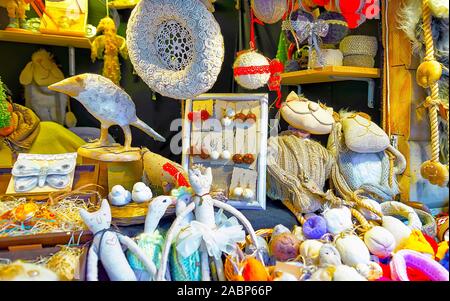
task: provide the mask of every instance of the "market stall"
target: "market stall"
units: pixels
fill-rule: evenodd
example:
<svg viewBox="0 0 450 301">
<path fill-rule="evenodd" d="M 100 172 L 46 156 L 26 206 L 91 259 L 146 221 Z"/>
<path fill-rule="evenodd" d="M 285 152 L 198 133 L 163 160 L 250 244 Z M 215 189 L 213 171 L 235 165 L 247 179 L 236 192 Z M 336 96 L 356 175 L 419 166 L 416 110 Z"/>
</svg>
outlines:
<svg viewBox="0 0 450 301">
<path fill-rule="evenodd" d="M 448 281 L 448 180 L 448 2 L 435 0 L 339 0 L 139 0 L 70 0 L 58 1 L 0 0 L 0 54 L 4 59 L 0 67 L 0 280 L 99 281 Z"/>
</svg>

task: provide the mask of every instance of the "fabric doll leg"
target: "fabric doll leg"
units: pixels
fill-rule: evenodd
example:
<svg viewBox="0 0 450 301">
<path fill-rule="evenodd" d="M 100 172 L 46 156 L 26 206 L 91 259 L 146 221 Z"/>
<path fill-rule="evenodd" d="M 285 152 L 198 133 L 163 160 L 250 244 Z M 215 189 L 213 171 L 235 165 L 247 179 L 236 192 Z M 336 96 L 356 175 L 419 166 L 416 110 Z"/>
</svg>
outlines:
<svg viewBox="0 0 450 301">
<path fill-rule="evenodd" d="M 219 281 L 226 281 L 225 275 L 224 272 L 224 267 L 223 262 L 221 258 L 217 259 L 214 259 L 214 260 Z"/>
<path fill-rule="evenodd" d="M 203 281 L 210 281 L 210 274 L 209 259 L 208 252 L 204 243 L 203 241 L 200 249 L 201 259 L 202 282 Z"/>
<path fill-rule="evenodd" d="M 87 281 L 98 281 L 98 257 L 96 249 L 93 245 L 89 250 L 88 254 L 87 263 Z"/>
</svg>

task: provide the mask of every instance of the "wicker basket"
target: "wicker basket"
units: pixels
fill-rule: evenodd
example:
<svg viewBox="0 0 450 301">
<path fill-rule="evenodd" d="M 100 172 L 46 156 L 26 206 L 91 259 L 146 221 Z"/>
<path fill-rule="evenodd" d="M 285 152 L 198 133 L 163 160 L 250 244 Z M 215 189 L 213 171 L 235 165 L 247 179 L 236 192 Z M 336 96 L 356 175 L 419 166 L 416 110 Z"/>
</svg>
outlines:
<svg viewBox="0 0 450 301">
<path fill-rule="evenodd" d="M 348 36 L 343 39 L 340 44 L 340 49 L 344 56 L 353 55 L 366 55 L 371 57 L 375 57 L 378 49 L 378 43 L 376 37 L 371 36 L 359 35 L 351 35 L 353 36 Z"/>
<path fill-rule="evenodd" d="M 343 61 L 343 65 L 346 66 L 364 67 L 369 68 L 373 68 L 375 64 L 375 60 L 372 56 L 364 55 L 348 55 L 344 57 Z"/>
<path fill-rule="evenodd" d="M 118 226 L 127 226 L 144 224 L 146 216 L 148 211 L 148 207 L 149 203 L 142 203 L 140 204 L 132 202 L 132 203 L 122 207 L 111 206 L 111 212 L 114 224 Z M 175 206 L 170 206 L 166 212 L 164 216 L 170 216 L 175 214 Z"/>
</svg>

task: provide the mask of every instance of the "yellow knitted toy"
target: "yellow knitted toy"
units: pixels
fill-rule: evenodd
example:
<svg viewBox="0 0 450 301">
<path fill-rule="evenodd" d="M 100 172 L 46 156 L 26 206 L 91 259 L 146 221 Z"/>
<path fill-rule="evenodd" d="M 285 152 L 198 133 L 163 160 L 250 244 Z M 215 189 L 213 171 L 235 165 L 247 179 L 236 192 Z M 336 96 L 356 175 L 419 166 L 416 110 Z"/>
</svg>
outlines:
<svg viewBox="0 0 450 301">
<path fill-rule="evenodd" d="M 414 229 L 408 238 L 403 240 L 397 247 L 395 251 L 396 252 L 400 250 L 405 249 L 414 250 L 421 253 L 425 253 L 430 254 L 434 257 L 435 253 L 432 247 L 428 242 L 421 231 L 416 229 Z"/>
</svg>

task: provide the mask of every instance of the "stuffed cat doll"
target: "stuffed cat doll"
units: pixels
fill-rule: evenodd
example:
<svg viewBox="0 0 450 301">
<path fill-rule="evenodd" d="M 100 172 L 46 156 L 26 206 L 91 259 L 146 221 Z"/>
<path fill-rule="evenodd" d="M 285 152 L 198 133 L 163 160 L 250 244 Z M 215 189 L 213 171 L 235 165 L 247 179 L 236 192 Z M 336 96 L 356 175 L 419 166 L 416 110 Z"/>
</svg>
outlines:
<svg viewBox="0 0 450 301">
<path fill-rule="evenodd" d="M 82 209 L 80 210 L 80 214 L 84 222 L 93 233 L 94 237 L 93 242 L 88 254 L 87 271 L 87 281 L 98 281 L 98 261 L 101 261 L 106 271 L 108 276 L 111 281 L 137 281 L 136 277 L 126 258 L 122 245 L 123 245 L 136 255 L 143 264 L 147 271 L 152 275 L 156 275 L 156 268 L 154 264 L 143 252 L 132 239 L 111 229 L 111 219 L 112 221 L 110 206 L 106 199 L 102 201 L 100 209 L 96 212 L 90 213 Z"/>
</svg>

